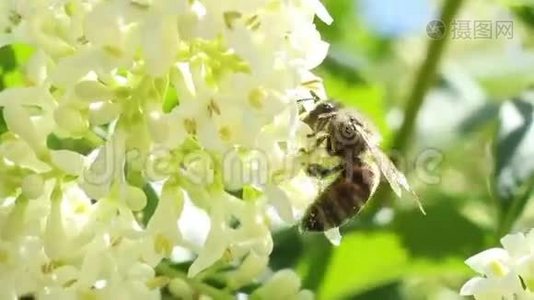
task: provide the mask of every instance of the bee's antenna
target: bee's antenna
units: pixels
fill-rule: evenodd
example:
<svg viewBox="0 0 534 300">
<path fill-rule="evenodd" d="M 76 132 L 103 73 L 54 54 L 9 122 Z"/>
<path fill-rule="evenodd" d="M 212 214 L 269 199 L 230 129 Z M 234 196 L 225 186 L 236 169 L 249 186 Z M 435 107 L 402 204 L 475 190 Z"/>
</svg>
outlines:
<svg viewBox="0 0 534 300">
<path fill-rule="evenodd" d="M 320 101 L 321 100 L 319 96 L 312 90 L 310 90 L 310 93 L 312 96 L 316 101 Z"/>
<path fill-rule="evenodd" d="M 316 99 L 314 98 L 303 98 L 301 99 L 297 99 L 297 102 L 310 101 L 316 101 Z"/>
<path fill-rule="evenodd" d="M 318 102 L 322 100 L 320 98 L 314 91 L 310 90 L 310 93 L 312 97 L 308 98 L 306 98 L 298 99 L 297 102 L 309 101 L 313 100 L 314 102 Z"/>
</svg>

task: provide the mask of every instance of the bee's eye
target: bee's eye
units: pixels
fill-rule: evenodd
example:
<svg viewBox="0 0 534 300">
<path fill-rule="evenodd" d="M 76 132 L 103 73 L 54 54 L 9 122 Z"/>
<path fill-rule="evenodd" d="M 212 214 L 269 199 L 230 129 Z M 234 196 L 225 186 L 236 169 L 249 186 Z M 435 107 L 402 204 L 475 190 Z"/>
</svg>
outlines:
<svg viewBox="0 0 534 300">
<path fill-rule="evenodd" d="M 326 103 L 322 103 L 318 108 L 321 112 L 322 113 L 326 113 L 331 112 L 335 110 L 335 106 L 331 103 L 327 102 Z"/>
<path fill-rule="evenodd" d="M 351 123 L 356 124 L 360 126 L 362 126 L 363 125 L 361 121 L 356 118 L 351 116 L 350 119 Z"/>
<path fill-rule="evenodd" d="M 342 127 L 343 133 L 345 137 L 350 137 L 354 135 L 356 131 L 355 126 L 352 124 L 344 124 Z"/>
</svg>

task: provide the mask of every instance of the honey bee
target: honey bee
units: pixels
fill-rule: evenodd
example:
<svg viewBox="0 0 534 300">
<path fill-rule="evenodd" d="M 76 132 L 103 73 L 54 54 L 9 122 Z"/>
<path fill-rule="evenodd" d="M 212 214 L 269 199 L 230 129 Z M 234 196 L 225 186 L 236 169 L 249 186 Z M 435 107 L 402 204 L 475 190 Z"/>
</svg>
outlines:
<svg viewBox="0 0 534 300">
<path fill-rule="evenodd" d="M 308 175 L 320 178 L 324 178 L 337 174 L 334 180 L 321 192 L 305 212 L 300 225 L 302 231 L 324 231 L 341 226 L 360 211 L 377 189 L 382 175 L 389 183 L 396 195 L 400 197 L 403 190 L 409 192 L 414 198 L 420 209 L 424 213 L 422 206 L 403 173 L 399 171 L 385 153 L 380 148 L 380 137 L 377 130 L 358 111 L 344 108 L 338 103 L 332 100 L 326 101 L 319 100 L 317 96 L 313 94 L 316 105 L 302 120 L 314 131 L 308 137 L 314 139 L 314 145 L 309 149 L 304 151 L 309 153 L 321 148 L 325 150 L 328 156 L 338 158 L 338 164 L 327 167 L 317 163 L 308 164 L 306 171 Z"/>
</svg>

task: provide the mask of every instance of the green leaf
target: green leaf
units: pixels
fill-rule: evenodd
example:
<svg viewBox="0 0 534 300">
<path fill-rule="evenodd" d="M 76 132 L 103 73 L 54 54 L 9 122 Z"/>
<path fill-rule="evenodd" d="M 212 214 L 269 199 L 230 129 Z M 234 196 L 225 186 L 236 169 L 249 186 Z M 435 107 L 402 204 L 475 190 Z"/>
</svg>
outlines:
<svg viewBox="0 0 534 300">
<path fill-rule="evenodd" d="M 3 79 L 5 87 L 21 86 L 24 82 L 24 76 L 22 70 L 17 70 L 19 71 L 15 71 L 4 74 Z"/>
<path fill-rule="evenodd" d="M 143 187 L 143 190 L 147 198 L 147 203 L 142 213 L 142 223 L 146 226 L 150 220 L 154 213 L 157 207 L 159 200 L 159 198 L 157 194 L 150 184 L 146 183 Z"/>
<path fill-rule="evenodd" d="M 2 73 L 6 74 L 5 73 L 15 70 L 17 66 L 17 60 L 15 54 L 15 52 L 11 46 L 5 46 L 0 48 L 0 65 Z"/>
<path fill-rule="evenodd" d="M 325 275 L 324 284 L 319 293 L 319 299 L 336 299 L 364 292 L 399 279 L 405 272 L 409 258 L 408 253 L 402 244 L 400 238 L 393 233 L 383 231 L 370 233 L 360 232 L 355 232 L 344 236 L 341 245 L 335 249 Z"/>
<path fill-rule="evenodd" d="M 534 188 L 534 162 L 532 158 L 534 155 L 534 127 L 532 126 L 534 114 L 534 97 L 530 94 L 525 93 L 522 97 L 503 103 L 500 109 L 499 120 L 499 128 L 494 150 L 495 164 L 495 174 L 493 182 L 493 189 L 499 201 L 500 209 L 498 234 L 502 235 L 508 232 L 512 227 L 515 222 L 522 213 L 527 203 Z"/>
<path fill-rule="evenodd" d="M 126 171 L 126 181 L 130 184 L 134 186 L 136 186 L 140 188 L 144 186 L 145 182 L 144 174 L 143 174 L 142 170 L 139 170 L 134 167 L 133 166 L 132 168 L 130 164 L 127 164 Z"/>
<path fill-rule="evenodd" d="M 295 228 L 290 228 L 288 229 L 282 230 L 273 234 L 273 243 L 274 245 L 273 250 L 270 256 L 269 263 L 270 267 L 274 270 L 278 270 L 288 268 L 294 268 L 298 261 L 303 251 L 303 246 L 300 234 L 298 232 Z"/>
<path fill-rule="evenodd" d="M 460 134 L 468 134 L 480 128 L 489 122 L 493 121 L 497 118 L 499 110 L 499 105 L 495 103 L 485 103 L 477 109 L 465 119 L 462 121 L 458 127 Z"/>
<path fill-rule="evenodd" d="M 527 25 L 533 28 L 534 28 L 534 5 L 519 5 L 511 7 L 512 12 L 523 22 Z"/>
<path fill-rule="evenodd" d="M 489 74 L 486 76 L 479 79 L 480 85 L 488 96 L 495 99 L 510 99 L 531 86 L 534 80 L 534 74 L 530 70 L 532 67 L 525 67 L 525 69 L 515 69 L 511 67 L 507 70 L 503 70 L 499 73 Z M 502 62 L 503 67 L 505 67 L 506 62 Z M 532 66 L 532 64 L 528 65 Z"/>
<path fill-rule="evenodd" d="M 89 154 L 97 145 L 87 139 L 83 138 L 61 138 L 56 135 L 52 133 L 48 135 L 47 140 L 47 147 L 52 150 L 68 150 L 76 152 L 85 155 Z M 2 126 L 0 122 L 0 134 Z"/>
<path fill-rule="evenodd" d="M 165 97 L 163 103 L 163 108 L 162 108 L 165 113 L 168 113 L 172 111 L 175 107 L 179 105 L 179 97 L 174 87 L 170 87 L 166 90 Z"/>
<path fill-rule="evenodd" d="M 534 114 L 534 97 L 528 98 L 527 96 L 503 103 L 500 109 L 499 118 L 499 128 L 495 148 L 495 186 L 496 193 L 506 211 L 510 207 L 512 200 L 518 196 L 519 189 L 534 175 L 534 142 L 534 127 L 532 126 Z"/>
<path fill-rule="evenodd" d="M 348 51 L 345 53 L 353 59 L 357 59 L 359 63 L 362 67 L 366 66 L 369 61 L 382 62 L 386 57 L 392 53 L 394 43 L 388 38 L 378 35 L 365 26 L 365 21 L 360 19 L 358 12 L 359 2 L 352 0 L 325 0 L 323 2 L 326 8 L 334 19 L 334 23 L 330 25 L 325 24 L 319 21 L 315 22 L 323 38 L 333 46 L 330 53 L 335 52 L 339 49 L 344 49 Z"/>
<path fill-rule="evenodd" d="M 253 186 L 251 185 L 247 185 L 243 187 L 243 194 L 241 199 L 242 199 L 245 201 L 253 201 L 257 199 L 263 195 L 262 191 L 261 191 Z"/>
<path fill-rule="evenodd" d="M 391 228 L 398 234 L 398 237 L 410 255 L 414 257 L 438 262 L 448 257 L 467 257 L 477 252 L 485 246 L 485 233 L 481 228 L 462 215 L 453 205 L 454 199 L 445 195 L 438 195 L 433 201 L 439 203 L 425 207 L 427 211 L 427 215 L 422 215 L 418 210 L 399 211 L 395 217 Z"/>
<path fill-rule="evenodd" d="M 0 136 L 4 133 L 8 131 L 7 125 L 4 118 L 3 113 L 3 108 L 0 107 Z"/>
<path fill-rule="evenodd" d="M 344 80 L 348 83 L 359 85 L 366 84 L 367 82 L 357 65 L 352 64 L 345 59 L 337 58 L 333 55 L 329 54 L 322 63 L 319 70 L 324 70 L 328 73 L 335 74 L 337 79 Z"/>
<path fill-rule="evenodd" d="M 7 46 L 0 48 L 0 65 L 2 77 L 0 88 L 22 85 L 24 81 L 24 70 L 20 66 L 24 65 L 34 51 L 34 49 L 28 45 L 24 44 L 12 44 L 14 45 Z"/>
<path fill-rule="evenodd" d="M 361 294 L 350 297 L 350 299 L 355 300 L 372 300 L 376 299 L 387 300 L 395 300 L 402 299 L 401 286 L 401 282 L 395 281 L 377 287 Z"/>
<path fill-rule="evenodd" d="M 495 175 L 497 192 L 500 199 L 507 201 L 514 199 L 514 192 L 526 181 L 534 174 L 534 160 L 530 159 L 534 156 L 534 128 L 532 125 L 534 114 L 534 103 L 533 99 L 520 98 L 503 103 L 500 110 L 499 119 L 499 128 L 495 150 Z"/>
<path fill-rule="evenodd" d="M 32 46 L 28 44 L 18 43 L 19 44 L 14 44 L 10 47 L 12 47 L 16 57 L 16 62 L 20 65 L 26 63 L 30 57 L 31 57 L 35 50 Z"/>
<path fill-rule="evenodd" d="M 325 6 L 335 21 L 335 23 L 331 25 L 324 24 L 323 22 L 316 22 L 317 27 L 324 39 L 328 41 L 340 41 L 345 33 L 343 29 L 348 26 L 353 25 L 354 19 L 354 7 L 356 3 L 351 0 L 327 0 L 323 2 Z"/>
<path fill-rule="evenodd" d="M 312 290 L 316 293 L 320 293 L 323 286 L 323 283 L 326 277 L 326 272 L 330 265 L 333 249 L 333 245 L 321 234 L 311 233 L 305 235 L 305 240 L 303 245 L 304 249 L 307 249 L 306 253 L 299 267 L 299 270 L 302 275 L 303 280 L 302 284 L 303 288 Z"/>
</svg>

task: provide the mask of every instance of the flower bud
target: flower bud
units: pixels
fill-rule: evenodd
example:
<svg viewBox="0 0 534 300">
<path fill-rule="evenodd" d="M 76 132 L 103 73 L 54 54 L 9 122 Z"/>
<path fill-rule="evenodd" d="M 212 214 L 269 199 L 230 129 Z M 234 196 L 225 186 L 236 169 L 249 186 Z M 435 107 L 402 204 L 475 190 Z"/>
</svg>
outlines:
<svg viewBox="0 0 534 300">
<path fill-rule="evenodd" d="M 5 121 L 8 126 L 9 130 L 21 137 L 35 152 L 39 156 L 45 154 L 47 150 L 45 141 L 46 139 L 37 129 L 31 119 L 27 111 L 23 107 L 15 105 L 10 105 L 3 108 L 5 109 L 3 111 Z"/>
<path fill-rule="evenodd" d="M 129 208 L 133 211 L 140 211 L 145 207 L 147 203 L 147 199 L 145 193 L 139 188 L 129 185 L 127 185 L 124 190 L 124 192 L 123 196 Z"/>
<path fill-rule="evenodd" d="M 82 115 L 81 112 L 71 107 L 63 106 L 59 106 L 54 112 L 54 119 L 56 123 L 60 127 L 64 130 L 70 133 L 75 134 L 82 134 L 88 127 L 88 123 Z"/>
<path fill-rule="evenodd" d="M 114 120 L 120 115 L 121 111 L 121 106 L 118 104 L 105 101 L 103 102 L 97 102 L 90 105 L 89 118 L 90 123 L 97 126 L 107 124 Z"/>
<path fill-rule="evenodd" d="M 255 291 L 251 296 L 252 299 L 285 299 L 290 298 L 296 295 L 299 291 L 301 283 L 299 277 L 292 271 L 288 269 L 279 271 L 272 276 L 266 283 Z"/>
<path fill-rule="evenodd" d="M 76 96 L 83 100 L 87 101 L 92 102 L 110 99 L 114 95 L 106 86 L 101 83 L 97 81 L 92 81 L 86 80 L 88 81 L 82 81 L 76 84 L 75 89 Z"/>
<path fill-rule="evenodd" d="M 255 278 L 259 275 L 264 271 L 268 264 L 268 256 L 260 256 L 252 252 L 245 258 L 239 269 L 228 273 L 229 281 L 228 285 L 236 289 L 249 282 L 251 278 Z"/>
<path fill-rule="evenodd" d="M 56 151 L 51 151 L 51 159 L 53 164 L 64 172 L 70 175 L 76 176 L 81 174 L 83 167 L 83 163 L 84 157 L 78 153 L 68 150 L 58 150 Z"/>
<path fill-rule="evenodd" d="M 193 291 L 189 285 L 182 279 L 178 278 L 175 278 L 170 281 L 168 288 L 172 295 L 178 298 L 178 299 L 189 300 L 193 299 Z"/>
<path fill-rule="evenodd" d="M 128 273 L 128 278 L 144 281 L 149 279 L 155 276 L 155 273 L 153 269 L 149 265 L 142 263 L 137 263 L 135 264 L 129 268 Z"/>
<path fill-rule="evenodd" d="M 153 112 L 148 115 L 147 122 L 148 128 L 152 138 L 158 143 L 162 143 L 166 140 L 169 133 L 169 128 L 168 124 L 164 118 L 159 112 Z"/>
<path fill-rule="evenodd" d="M 19 140 L 9 141 L 2 143 L 1 148 L 2 154 L 9 160 L 17 164 L 21 164 L 25 162 L 28 158 L 31 152 L 31 148 L 24 142 Z"/>
<path fill-rule="evenodd" d="M 33 174 L 26 176 L 23 178 L 21 186 L 22 192 L 28 199 L 33 199 L 37 198 L 42 195 L 44 187 L 44 181 L 40 175 L 36 174 Z"/>
</svg>

